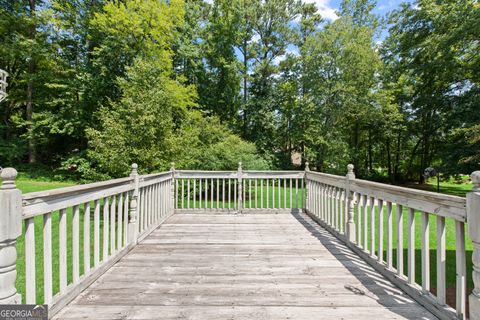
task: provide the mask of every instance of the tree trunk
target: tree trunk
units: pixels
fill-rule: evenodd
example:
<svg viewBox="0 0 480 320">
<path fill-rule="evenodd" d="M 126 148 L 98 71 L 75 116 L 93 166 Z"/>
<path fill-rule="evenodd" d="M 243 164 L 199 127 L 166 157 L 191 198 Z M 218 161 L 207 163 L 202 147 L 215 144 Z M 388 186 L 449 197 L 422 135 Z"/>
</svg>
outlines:
<svg viewBox="0 0 480 320">
<path fill-rule="evenodd" d="M 34 87 L 33 76 L 35 72 L 35 63 L 34 58 L 32 52 L 28 66 L 28 78 L 27 89 L 26 112 L 26 119 L 28 123 L 27 127 L 28 133 L 28 159 L 29 163 L 36 163 L 35 146 L 35 142 L 33 134 L 33 110 L 34 106 L 33 103 Z M 35 18 L 36 0 L 29 0 L 31 24 L 29 28 L 29 36 L 33 43 L 35 39 L 35 35 L 36 27 Z"/>
<path fill-rule="evenodd" d="M 373 171 L 373 167 L 372 162 L 373 164 L 372 155 L 373 152 L 372 147 L 372 135 L 371 128 L 369 128 L 368 133 L 368 171 L 370 175 Z"/>
<path fill-rule="evenodd" d="M 387 168 L 389 180 L 392 184 L 393 181 L 392 176 L 392 166 L 390 144 L 390 140 L 388 137 L 386 141 L 387 160 Z"/>
<path fill-rule="evenodd" d="M 243 86 L 243 105 L 244 103 L 243 110 L 243 134 L 244 138 L 247 138 L 248 128 L 248 124 L 247 105 L 248 91 L 247 87 L 248 83 L 247 76 L 248 78 L 248 41 L 246 35 L 243 40 L 243 51 L 244 57 L 243 61 L 244 65 Z"/>
<path fill-rule="evenodd" d="M 399 173 L 400 158 L 401 142 L 401 133 L 399 130 L 397 138 L 396 154 L 395 157 L 394 174 L 393 172 L 394 179 L 394 182 L 400 180 Z"/>
</svg>

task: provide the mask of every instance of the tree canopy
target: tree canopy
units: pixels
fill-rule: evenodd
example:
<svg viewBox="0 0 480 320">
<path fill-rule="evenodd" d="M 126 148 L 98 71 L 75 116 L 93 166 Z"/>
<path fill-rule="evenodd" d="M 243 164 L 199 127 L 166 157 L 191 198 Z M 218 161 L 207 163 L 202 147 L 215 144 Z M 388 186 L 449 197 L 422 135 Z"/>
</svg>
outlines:
<svg viewBox="0 0 480 320">
<path fill-rule="evenodd" d="M 23 0 L 0 2 L 0 67 L 9 73 L 8 99 L 0 103 L 0 166 L 40 165 L 59 173 L 85 179 L 103 179 L 125 175 L 133 161 L 145 172 L 167 169 L 173 161 L 181 168 L 200 169 L 234 169 L 241 160 L 246 169 L 301 168 L 307 160 L 316 170 L 344 174 L 346 163 L 354 163 L 358 177 L 393 182 L 422 179 L 425 167 L 434 166 L 447 175 L 472 172 L 480 166 L 480 5 L 475 0 L 454 0 L 444 1 L 420 0 L 405 3 L 384 17 L 376 14 L 373 0 L 342 0 L 335 20 L 324 19 L 314 5 L 295 0 L 169 0 Z M 291 161 L 299 155 L 302 163 Z"/>
</svg>

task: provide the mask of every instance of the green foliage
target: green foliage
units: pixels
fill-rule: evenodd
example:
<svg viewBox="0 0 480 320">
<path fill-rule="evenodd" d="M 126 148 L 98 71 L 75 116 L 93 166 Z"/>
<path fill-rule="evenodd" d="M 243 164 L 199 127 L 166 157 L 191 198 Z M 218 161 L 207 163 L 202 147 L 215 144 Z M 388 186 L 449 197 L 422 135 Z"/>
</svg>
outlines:
<svg viewBox="0 0 480 320">
<path fill-rule="evenodd" d="M 141 170 L 145 172 L 167 168 L 169 164 L 174 158 L 173 136 L 181 129 L 183 119 L 187 117 L 188 109 L 194 106 L 195 91 L 193 87 L 183 85 L 176 80 L 172 79 L 162 70 L 162 66 L 157 66 L 158 60 L 149 62 L 138 59 L 127 71 L 128 81 L 121 79 L 119 85 L 123 93 L 122 98 L 111 105 L 102 107 L 99 111 L 98 116 L 102 125 L 101 129 L 88 128 L 87 133 L 90 143 L 90 147 L 88 155 L 98 167 L 101 172 L 105 172 L 115 176 L 126 175 L 132 162 L 137 162 Z"/>
<path fill-rule="evenodd" d="M 63 178 L 98 180 L 128 174 L 131 162 L 138 162 L 143 172 L 167 169 L 173 160 L 179 168 L 202 169 L 235 169 L 240 160 L 246 169 L 299 168 L 292 161 L 292 156 L 309 161 L 313 169 L 344 174 L 347 163 L 355 164 L 357 176 L 394 183 L 415 179 L 422 181 L 424 167 L 435 166 L 446 175 L 472 172 L 480 165 L 479 103 L 480 81 L 479 35 L 480 7 L 475 0 L 445 1 L 420 0 L 402 5 L 389 15 L 388 36 L 379 44 L 384 18 L 374 14 L 375 3 L 369 0 L 342 0 L 336 21 L 323 20 L 314 4 L 291 0 L 191 0 L 187 1 L 127 0 L 120 1 L 38 0 L 34 4 L 3 0 L 0 10 L 0 67 L 9 73 L 8 99 L 0 104 L 0 166 L 38 162 L 32 169 L 42 167 Z"/>
</svg>

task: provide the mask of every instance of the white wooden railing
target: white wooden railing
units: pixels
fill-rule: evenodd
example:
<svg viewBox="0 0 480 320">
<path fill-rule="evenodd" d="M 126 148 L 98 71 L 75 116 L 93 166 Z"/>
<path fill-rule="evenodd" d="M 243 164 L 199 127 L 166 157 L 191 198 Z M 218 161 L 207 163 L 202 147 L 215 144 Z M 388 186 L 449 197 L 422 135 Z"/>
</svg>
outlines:
<svg viewBox="0 0 480 320">
<path fill-rule="evenodd" d="M 480 320 L 480 170 L 472 174 L 474 189 L 464 198 L 404 188 L 356 179 L 351 164 L 345 177 L 313 172 L 307 167 L 305 171 L 244 171 L 240 164 L 237 171 L 193 171 L 172 169 L 167 172 L 138 176 L 136 165 L 132 165 L 132 172 L 129 177 L 102 182 L 22 195 L 15 185 L 16 171 L 9 167 L 1 171 L 2 184 L 0 190 L 0 304 L 23 303 L 45 303 L 51 306 L 50 311 L 53 315 L 89 285 L 174 212 L 192 212 L 213 211 L 239 213 L 260 210 L 274 212 L 297 212 L 300 208 L 350 246 L 354 251 L 407 293 L 442 319 L 466 319 L 466 313 L 466 240 L 473 241 L 473 277 L 474 289 L 469 300 L 470 319 Z M 447 306 L 446 269 L 446 240 L 448 224 L 454 224 L 456 295 L 455 306 Z M 436 277 L 434 294 L 430 282 L 430 229 L 431 219 L 436 226 Z M 416 271 L 415 242 L 417 236 L 421 241 L 421 268 Z M 24 259 L 25 279 L 17 279 L 17 266 Z M 24 245 L 25 250 L 17 257 L 16 242 Z M 465 234 L 466 224 L 468 228 L 469 240 Z M 419 222 L 421 227 L 416 233 L 416 226 Z M 404 246 L 407 250 L 404 258 Z"/>
<path fill-rule="evenodd" d="M 348 172 L 345 177 L 313 172 L 307 169 L 305 177 L 307 191 L 306 212 L 344 241 L 358 254 L 394 283 L 442 319 L 466 319 L 466 277 L 465 224 L 469 220 L 470 234 L 474 243 L 474 266 L 478 270 L 478 242 L 479 238 L 476 234 L 480 228 L 479 192 L 478 194 L 480 171 L 471 175 L 476 188 L 469 196 L 469 207 L 465 198 L 394 186 L 356 179 L 353 170 L 353 165 L 348 165 Z M 447 222 L 454 225 L 455 256 L 456 292 L 455 307 L 448 306 L 446 299 L 446 240 Z M 430 224 L 435 221 L 436 251 L 436 283 L 432 286 L 430 282 L 431 275 L 430 256 Z M 415 239 L 419 235 L 421 246 L 421 269 L 416 271 L 415 254 Z M 478 313 L 473 315 L 472 302 L 480 291 L 474 291 L 474 297 L 470 301 L 470 319 L 478 319 Z M 407 240 L 407 257 L 404 257 L 404 236 Z M 417 271 L 421 274 L 419 283 L 415 282 Z M 416 231 L 416 223 L 420 223 L 420 230 Z M 407 267 L 404 271 L 404 258 L 407 262 Z M 476 289 L 480 282 L 474 281 Z M 436 288 L 432 294 L 431 286 Z"/>
<path fill-rule="evenodd" d="M 42 302 L 51 306 L 50 315 L 57 312 L 130 250 L 139 241 L 154 229 L 173 212 L 171 187 L 173 178 L 172 171 L 154 174 L 139 176 L 137 172 L 137 165 L 133 164 L 130 177 L 102 182 L 26 194 L 22 195 L 15 187 L 14 181 L 17 173 L 14 169 L 8 168 L 2 170 L 1 175 L 3 182 L 0 192 L 1 217 L 0 224 L 0 259 L 1 263 L 0 276 L 0 303 L 21 303 L 34 304 Z M 16 267 L 15 240 L 22 235 L 21 220 L 24 220 L 24 238 L 20 239 L 24 244 L 25 278 L 23 283 L 15 283 Z M 16 286 L 24 287 L 24 299 L 17 293 Z M 38 301 L 36 296 L 43 296 L 42 300 Z M 37 262 L 37 258 L 42 261 L 43 266 Z M 38 240 L 44 245 L 35 245 Z M 52 236 L 58 233 L 58 240 Z"/>
<path fill-rule="evenodd" d="M 235 211 L 244 212 L 258 210 L 301 210 L 304 206 L 304 198 L 302 190 L 304 189 L 304 171 L 243 171 L 240 163 L 237 171 L 197 171 L 183 170 L 175 171 L 175 209 L 181 211 L 199 211 L 204 210 L 227 211 Z"/>
</svg>

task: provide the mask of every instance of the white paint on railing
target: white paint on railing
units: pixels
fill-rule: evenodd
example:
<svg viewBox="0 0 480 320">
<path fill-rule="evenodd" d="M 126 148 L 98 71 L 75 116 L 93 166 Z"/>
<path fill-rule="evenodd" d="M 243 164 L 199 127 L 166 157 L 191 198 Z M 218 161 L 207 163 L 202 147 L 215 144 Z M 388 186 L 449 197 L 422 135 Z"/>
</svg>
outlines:
<svg viewBox="0 0 480 320">
<path fill-rule="evenodd" d="M 474 195 L 468 195 L 472 202 L 468 211 L 464 198 L 405 188 L 356 179 L 353 173 L 353 166 L 349 165 L 347 176 L 343 177 L 310 171 L 308 165 L 305 172 L 306 196 L 306 211 L 318 220 L 332 232 L 348 243 L 354 250 L 366 258 L 372 265 L 442 319 L 465 319 L 466 274 L 464 226 L 467 219 L 467 212 L 477 212 L 476 217 L 480 216 L 480 171 L 471 180 L 477 179 L 479 186 L 477 192 L 479 201 Z M 446 305 L 446 219 L 453 219 L 456 227 L 456 309 Z M 437 241 L 435 295 L 431 292 L 430 273 L 430 218 L 433 214 L 436 218 L 436 237 Z M 421 280 L 417 284 L 415 274 L 415 215 L 416 211 L 420 212 L 421 218 L 420 234 Z M 407 274 L 404 273 L 403 241 L 404 223 L 403 209 L 408 211 L 407 224 Z M 478 291 L 469 298 L 477 301 L 480 310 L 480 271 L 478 271 Z M 472 219 L 478 219 L 473 233 L 477 232 L 478 244 L 480 241 L 480 231 L 476 231 L 480 223 L 480 218 L 468 218 L 470 227 Z M 480 270 L 480 243 L 477 255 L 473 257 L 478 266 L 475 270 Z M 475 304 L 471 304 L 469 312 L 476 308 Z M 394 261 L 394 250 L 396 250 L 396 258 Z"/>
<path fill-rule="evenodd" d="M 307 163 L 305 171 L 245 171 L 240 165 L 237 171 L 189 171 L 172 169 L 168 172 L 139 176 L 136 165 L 132 165 L 132 173 L 130 177 L 94 184 L 24 195 L 23 200 L 14 183 L 16 172 L 12 169 L 4 169 L 1 174 L 3 182 L 0 192 L 0 253 L 6 267 L 0 269 L 0 303 L 21 302 L 15 287 L 15 242 L 21 233 L 21 219 L 25 221 L 26 296 L 24 302 L 37 303 L 36 270 L 35 232 L 35 216 L 43 216 L 43 256 L 44 302 L 53 305 L 61 305 L 75 297 L 87 281 L 93 281 L 117 258 L 124 254 L 175 210 L 225 210 L 242 211 L 260 209 L 282 210 L 300 208 L 304 209 L 335 234 L 348 243 L 351 248 L 403 289 L 441 318 L 465 318 L 466 298 L 465 221 L 469 221 L 469 234 L 474 244 L 473 260 L 474 264 L 473 276 L 475 288 L 470 298 L 470 314 L 472 319 L 480 319 L 480 175 L 478 171 L 471 176 L 475 187 L 466 199 L 392 186 L 356 179 L 351 165 L 345 177 L 312 172 Z M 446 305 L 446 219 L 452 219 L 455 224 L 456 258 L 456 311 Z M 57 271 L 52 269 L 52 215 L 59 215 L 59 271 L 60 292 L 54 295 L 52 284 Z M 430 216 L 436 216 L 436 296 L 430 292 Z M 417 284 L 415 274 L 415 220 L 416 210 L 421 216 L 421 281 Z M 407 210 L 407 275 L 403 267 L 403 210 Z M 93 268 L 90 263 L 90 216 L 93 210 Z M 80 221 L 83 217 L 83 256 L 80 258 Z M 67 242 L 67 230 L 72 230 L 71 244 Z M 72 272 L 72 283 L 66 278 L 70 267 Z M 80 270 L 80 260 L 83 258 L 83 270 Z M 71 245 L 72 251 L 68 252 L 67 245 Z M 103 220 L 99 218 L 102 209 Z M 394 262 L 394 248 L 397 256 Z"/>
</svg>

